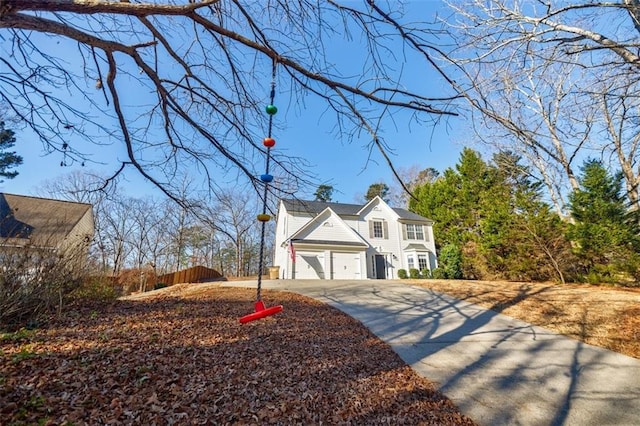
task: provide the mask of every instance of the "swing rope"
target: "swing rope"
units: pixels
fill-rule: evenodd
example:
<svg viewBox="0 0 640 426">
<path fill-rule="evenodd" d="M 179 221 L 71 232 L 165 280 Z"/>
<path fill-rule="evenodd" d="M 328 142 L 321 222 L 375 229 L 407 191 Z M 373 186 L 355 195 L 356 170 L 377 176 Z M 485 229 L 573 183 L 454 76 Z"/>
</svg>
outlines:
<svg viewBox="0 0 640 426">
<path fill-rule="evenodd" d="M 261 221 L 261 236 L 259 254 L 259 268 L 257 288 L 257 301 L 261 300 L 262 273 L 264 265 L 264 249 L 265 245 L 266 221 Z M 272 76 L 269 107 L 274 105 L 276 81 L 276 73 L 277 63 L 274 58 L 272 66 Z M 269 183 L 265 181 L 264 184 L 262 214 L 267 215 L 267 202 Z M 267 145 L 266 168 L 265 174 L 269 176 L 271 153 L 271 147 Z M 269 113 L 269 119 L 267 137 L 272 138 L 273 119 L 274 114 Z"/>
<path fill-rule="evenodd" d="M 271 148 L 275 145 L 275 141 L 272 137 L 273 117 L 278 111 L 274 104 L 275 94 L 277 61 L 274 58 L 272 68 L 272 77 L 270 97 L 270 103 L 266 106 L 266 111 L 269 116 L 268 135 L 262 142 L 267 149 L 266 162 L 266 172 L 260 178 L 264 185 L 262 212 L 258 215 L 258 219 L 261 223 L 261 236 L 259 254 L 259 265 L 257 289 L 257 296 L 255 304 L 255 311 L 240 318 L 240 323 L 244 323 L 258 319 L 281 312 L 284 308 L 280 305 L 266 309 L 261 299 L 262 275 L 264 264 L 264 253 L 265 243 L 266 223 L 272 218 L 267 213 L 267 202 L 269 191 L 269 184 L 274 178 L 269 174 L 271 155 Z"/>
</svg>

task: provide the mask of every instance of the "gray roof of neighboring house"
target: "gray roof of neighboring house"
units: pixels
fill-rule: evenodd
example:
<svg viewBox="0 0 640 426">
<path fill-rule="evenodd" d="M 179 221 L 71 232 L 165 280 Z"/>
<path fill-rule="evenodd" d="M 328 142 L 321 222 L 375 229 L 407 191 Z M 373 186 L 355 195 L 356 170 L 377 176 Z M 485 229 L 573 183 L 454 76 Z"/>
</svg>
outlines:
<svg viewBox="0 0 640 426">
<path fill-rule="evenodd" d="M 29 239 L 35 244 L 52 247 L 57 246 L 74 228 L 86 213 L 92 209 L 91 204 L 41 198 L 3 193 L 0 193 L 0 238 L 8 238 Z"/>
<path fill-rule="evenodd" d="M 366 204 L 347 204 L 331 202 L 315 201 L 292 199 L 282 199 L 283 202 L 287 210 L 291 212 L 302 212 L 314 215 L 322 212 L 328 207 L 340 216 L 345 215 L 349 215 L 356 216 L 358 213 Z M 401 219 L 423 221 L 431 219 L 429 219 L 404 209 L 391 207 L 398 214 Z"/>
</svg>

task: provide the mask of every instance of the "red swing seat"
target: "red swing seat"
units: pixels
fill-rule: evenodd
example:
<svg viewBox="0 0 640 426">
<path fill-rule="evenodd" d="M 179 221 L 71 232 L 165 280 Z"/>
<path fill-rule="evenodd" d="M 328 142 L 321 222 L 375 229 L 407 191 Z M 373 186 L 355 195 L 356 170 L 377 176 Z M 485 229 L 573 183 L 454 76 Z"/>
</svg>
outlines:
<svg viewBox="0 0 640 426">
<path fill-rule="evenodd" d="M 279 313 L 283 310 L 283 306 L 281 305 L 274 306 L 269 308 L 265 308 L 264 304 L 261 299 L 255 302 L 254 310 L 255 311 L 242 317 L 239 319 L 240 323 L 244 324 L 248 322 L 256 320 L 272 315 Z"/>
</svg>

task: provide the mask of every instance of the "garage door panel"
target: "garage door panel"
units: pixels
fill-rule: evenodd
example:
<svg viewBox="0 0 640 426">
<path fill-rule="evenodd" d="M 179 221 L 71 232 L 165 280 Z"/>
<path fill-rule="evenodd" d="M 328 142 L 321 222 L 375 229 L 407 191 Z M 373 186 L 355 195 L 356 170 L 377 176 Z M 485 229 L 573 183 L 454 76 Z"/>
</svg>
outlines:
<svg viewBox="0 0 640 426">
<path fill-rule="evenodd" d="M 316 252 L 296 252 L 295 278 L 300 279 L 324 279 L 324 255 Z"/>
<path fill-rule="evenodd" d="M 360 279 L 360 254 L 356 253 L 348 253 L 334 252 L 332 255 L 332 279 Z"/>
</svg>

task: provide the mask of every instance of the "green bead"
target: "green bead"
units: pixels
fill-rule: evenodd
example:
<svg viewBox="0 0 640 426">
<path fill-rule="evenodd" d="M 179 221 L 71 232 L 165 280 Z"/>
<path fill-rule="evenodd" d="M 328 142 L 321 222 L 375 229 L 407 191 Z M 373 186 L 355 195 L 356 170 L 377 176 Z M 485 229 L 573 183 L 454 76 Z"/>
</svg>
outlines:
<svg viewBox="0 0 640 426">
<path fill-rule="evenodd" d="M 270 104 L 266 106 L 266 110 L 267 114 L 272 115 L 276 114 L 277 112 L 277 107 L 274 105 Z"/>
</svg>

